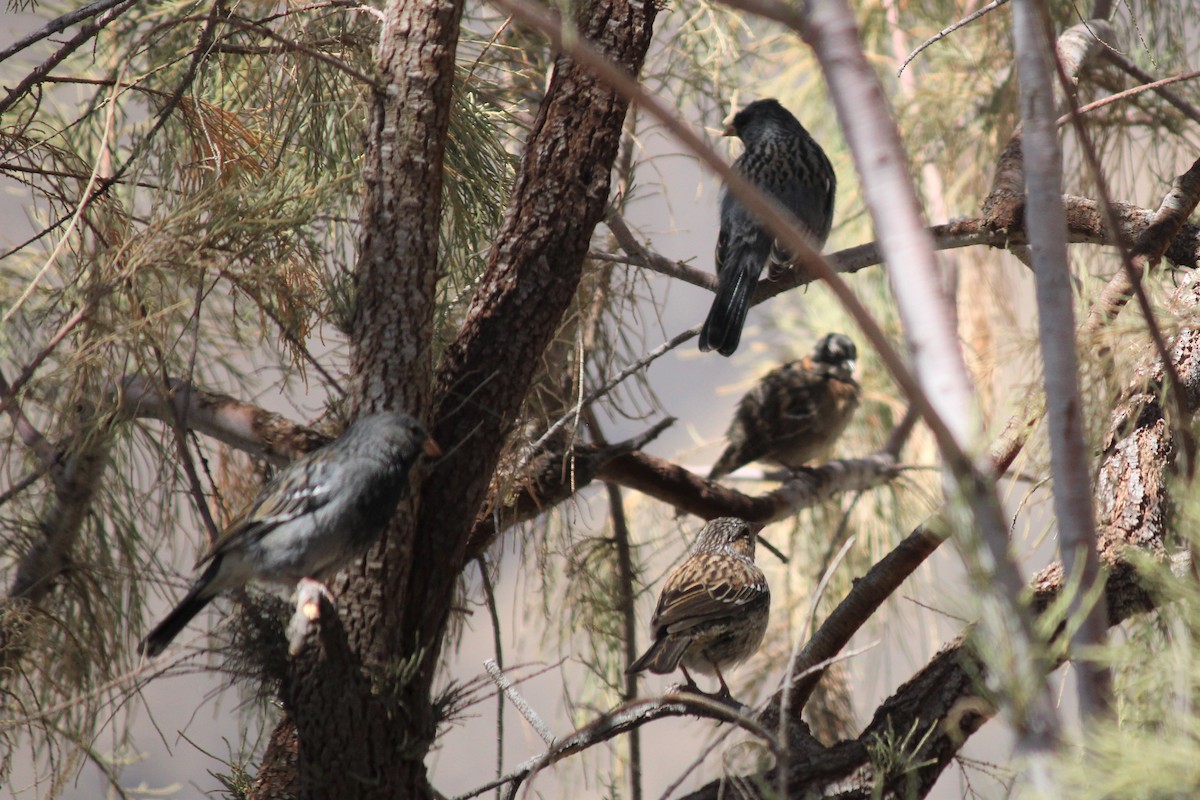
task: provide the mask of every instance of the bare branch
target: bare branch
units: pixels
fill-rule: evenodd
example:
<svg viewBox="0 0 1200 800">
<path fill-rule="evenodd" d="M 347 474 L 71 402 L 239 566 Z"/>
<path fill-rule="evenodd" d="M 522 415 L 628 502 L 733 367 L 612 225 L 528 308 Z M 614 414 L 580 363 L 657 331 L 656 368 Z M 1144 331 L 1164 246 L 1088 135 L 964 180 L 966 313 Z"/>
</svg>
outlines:
<svg viewBox="0 0 1200 800">
<path fill-rule="evenodd" d="M 885 452 L 863 458 L 837 460 L 796 473 L 780 487 L 762 496 L 752 497 L 703 478 L 675 464 L 641 452 L 635 452 L 612 460 L 598 471 L 599 478 L 634 489 L 704 519 L 733 516 L 764 524 L 786 518 L 845 492 L 869 489 L 893 479 L 899 470 L 895 457 Z"/>
<path fill-rule="evenodd" d="M 52 55 L 36 67 L 28 72 L 24 78 L 11 88 L 0 102 L 0 116 L 7 111 L 65 59 L 92 39 L 133 5 L 137 0 L 122 0 L 118 3 L 98 3 L 88 8 L 97 8 L 95 13 L 76 17 L 74 21 L 81 21 L 92 16 L 101 16 L 96 21 L 85 24 Z M 52 31 L 42 35 L 34 34 L 39 39 L 51 35 Z M 60 31 L 73 22 L 59 28 Z"/>
<path fill-rule="evenodd" d="M 3 374 L 0 372 L 0 405 L 11 419 L 17 434 L 25 445 L 33 451 L 44 470 L 52 467 L 58 460 L 55 448 L 26 416 L 14 396 L 12 388 Z"/>
<path fill-rule="evenodd" d="M 605 742 L 650 722 L 669 717 L 687 716 L 733 723 L 762 739 L 775 754 L 779 754 L 779 745 L 769 731 L 753 719 L 726 704 L 707 697 L 687 692 L 679 692 L 656 698 L 640 700 L 625 704 L 597 718 L 571 735 L 560 740 L 544 753 L 529 760 L 508 774 L 457 796 L 452 800 L 466 800 L 503 785 L 513 784 L 507 796 L 512 797 L 520 783 L 537 772 L 565 758 Z"/>
<path fill-rule="evenodd" d="M 1060 557 L 1068 573 L 1081 581 L 1081 595 L 1086 595 L 1100 579 L 1090 481 L 1090 454 L 1084 436 L 1078 357 L 1075 348 L 1074 296 L 1067 252 L 1065 212 L 1062 201 L 1062 170 L 1055 118 L 1051 55 L 1045 36 L 1048 19 L 1032 0 L 1013 0 L 1013 24 L 1022 106 L 1028 236 L 1035 259 L 1034 271 L 1054 488 L 1053 500 L 1058 527 Z M 1080 711 L 1087 719 L 1107 712 L 1111 687 L 1107 670 L 1091 661 L 1078 663 L 1081 678 L 1078 683 Z M 1083 609 L 1076 600 L 1071 611 L 1084 617 L 1071 642 L 1082 651 L 1087 647 L 1103 645 L 1106 639 L 1105 611 L 1102 604 Z M 1094 39 L 1085 23 L 1063 34 L 1063 41 L 1074 35 Z M 1053 744 L 1047 740 L 1028 743 L 1034 749 L 1045 749 Z M 1053 736 L 1053 732 L 1030 731 L 1034 737 Z M 1097 49 L 1099 43 L 1078 48 Z"/>
<path fill-rule="evenodd" d="M 116 6 L 124 4 L 127 0 L 97 0 L 81 8 L 63 14 L 36 31 L 30 33 L 8 47 L 0 51 L 0 63 L 44 39 L 61 32 L 74 25 L 101 14 Z"/>
<path fill-rule="evenodd" d="M 490 658 L 484 661 L 485 670 L 497 686 L 521 714 L 546 745 L 553 747 L 557 739 L 549 727 L 536 712 L 504 674 L 495 660 Z"/>
<path fill-rule="evenodd" d="M 107 437 L 94 430 L 84 427 L 59 467 L 52 471 L 54 490 L 52 501 L 39 523 L 41 538 L 31 551 L 21 561 L 7 596 L 37 602 L 50 590 L 55 580 L 69 562 L 69 556 L 90 508 L 91 501 L 98 489 L 107 460 L 109 444 Z"/>
<path fill-rule="evenodd" d="M 1114 202 L 1113 209 L 1117 216 L 1117 236 L 1112 235 L 1111 229 L 1100 213 L 1101 205 L 1097 200 L 1064 194 L 1063 201 L 1067 209 L 1068 241 L 1074 243 L 1113 245 L 1122 236 L 1135 241 L 1150 222 L 1154 212 L 1128 203 Z M 999 229 L 985 217 L 965 217 L 928 228 L 936 250 L 941 251 L 976 246 L 1014 249 L 1029 244 L 1023 228 Z M 591 252 L 590 257 L 643 267 L 702 288 L 712 290 L 716 280 L 711 273 L 700 271 L 643 248 L 645 258 L 634 255 L 623 257 Z M 848 274 L 885 263 L 877 241 L 873 241 L 824 255 L 838 274 Z M 1179 267 L 1194 267 L 1200 264 L 1200 227 L 1185 221 L 1183 225 L 1164 245 L 1170 247 L 1164 255 Z M 759 282 L 753 300 L 755 305 L 813 281 L 812 276 L 798 270 L 787 272 L 776 280 Z M 1020 205 L 1023 210 L 1023 194 Z"/>
<path fill-rule="evenodd" d="M 669 259 L 642 246 L 617 210 L 610 210 L 607 220 L 608 227 L 623 251 L 635 262 L 662 274 L 714 291 L 716 287 L 715 275 Z"/>
<path fill-rule="evenodd" d="M 923 42 L 908 55 L 897 70 L 896 74 L 898 78 L 910 63 L 915 59 L 927 48 L 956 31 L 966 26 L 1008 2 L 1008 0 L 993 0 L 991 2 L 958 21 L 940 31 Z"/>
<path fill-rule="evenodd" d="M 1175 76 L 1128 89 L 1102 98 L 1074 109 L 1070 113 L 1059 117 L 1056 123 L 1060 126 L 1064 125 L 1071 121 L 1072 115 L 1079 116 L 1087 114 L 1094 110 L 1123 101 L 1146 91 L 1155 90 L 1174 83 L 1190 80 L 1200 77 L 1200 70 L 1192 70 Z"/>
<path fill-rule="evenodd" d="M 173 426 L 178 418 L 185 421 L 188 428 L 204 434 L 255 457 L 264 459 L 276 466 L 282 466 L 294 459 L 327 443 L 331 438 L 310 428 L 292 422 L 280 415 L 223 394 L 207 391 L 191 385 L 185 393 L 185 382 L 178 380 L 170 380 L 170 392 L 164 392 L 160 386 L 142 376 L 132 376 L 121 381 L 118 391 L 119 408 L 127 418 L 153 418 Z"/>
<path fill-rule="evenodd" d="M 609 461 L 640 449 L 653 440 L 676 420 L 667 417 L 639 435 L 615 444 L 578 444 L 572 447 L 546 448 L 533 454 L 521 468 L 525 473 L 521 486 L 503 506 L 480 515 L 472 529 L 468 552 L 473 558 L 482 553 L 494 540 L 496 536 L 517 524 L 534 518 L 566 500 L 593 481 Z"/>
<path fill-rule="evenodd" d="M 1107 49 L 1103 56 L 1110 62 L 1154 91 L 1161 97 L 1194 122 L 1200 123 L 1200 111 L 1182 99 L 1174 92 L 1165 88 L 1165 84 L 1181 80 L 1190 79 L 1191 73 L 1185 78 L 1179 77 L 1161 80 L 1156 80 L 1154 76 L 1143 70 L 1115 49 Z"/>
</svg>

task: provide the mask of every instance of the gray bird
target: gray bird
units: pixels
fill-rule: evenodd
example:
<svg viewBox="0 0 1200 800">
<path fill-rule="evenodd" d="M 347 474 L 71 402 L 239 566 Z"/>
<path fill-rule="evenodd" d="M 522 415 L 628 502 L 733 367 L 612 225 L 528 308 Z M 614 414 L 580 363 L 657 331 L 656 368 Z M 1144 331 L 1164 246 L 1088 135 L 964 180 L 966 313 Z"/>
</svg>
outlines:
<svg viewBox="0 0 1200 800">
<path fill-rule="evenodd" d="M 819 250 L 823 246 L 831 230 L 837 177 L 823 149 L 789 111 L 773 99 L 760 99 L 749 104 L 735 115 L 723 135 L 741 137 L 746 148 L 732 166 L 798 218 Z M 765 265 L 775 274 L 792 258 L 741 201 L 726 190 L 721 193 L 720 228 L 715 257 L 718 287 L 699 339 L 700 351 L 716 350 L 726 357 L 736 351 L 757 281 Z"/>
<path fill-rule="evenodd" d="M 147 657 L 157 656 L 202 609 L 221 592 L 243 586 L 252 579 L 264 579 L 290 585 L 305 579 L 323 582 L 374 542 L 409 489 L 408 472 L 421 455 L 439 456 L 441 451 L 420 423 L 406 414 L 382 412 L 355 419 L 335 441 L 292 462 L 266 485 L 246 512 L 218 537 L 195 566 L 209 565 L 185 596 L 138 646 Z"/>
<path fill-rule="evenodd" d="M 731 698 L 722 670 L 749 658 L 761 644 L 769 618 L 770 594 L 765 576 L 754 561 L 757 527 L 740 519 L 725 517 L 709 521 L 701 531 L 688 557 L 671 572 L 666 581 L 651 621 L 653 645 L 628 668 L 629 674 L 647 670 L 659 674 L 667 674 L 678 668 L 682 669 L 689 690 L 699 691 L 688 670 L 716 676 L 720 684 L 719 698 Z"/>
<path fill-rule="evenodd" d="M 844 334 L 830 333 L 819 339 L 809 356 L 782 365 L 766 374 L 755 387 L 740 400 L 727 433 L 729 444 L 711 470 L 708 480 L 715 480 L 750 462 L 763 460 L 795 471 L 826 454 L 846 428 L 860 403 L 860 387 L 853 377 L 857 353 L 855 343 Z"/>
</svg>

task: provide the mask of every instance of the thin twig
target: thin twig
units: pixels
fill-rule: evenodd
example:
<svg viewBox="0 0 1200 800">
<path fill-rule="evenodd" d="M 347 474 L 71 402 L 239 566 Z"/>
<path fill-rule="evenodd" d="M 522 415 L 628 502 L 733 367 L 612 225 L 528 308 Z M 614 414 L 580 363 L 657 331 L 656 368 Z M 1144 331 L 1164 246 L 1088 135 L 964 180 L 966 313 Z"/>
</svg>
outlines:
<svg viewBox="0 0 1200 800">
<path fill-rule="evenodd" d="M 1120 69 L 1136 79 L 1146 84 L 1156 84 L 1160 83 L 1154 76 L 1145 71 L 1118 52 L 1112 49 L 1107 49 L 1104 53 L 1105 58 Z M 1167 89 L 1161 84 L 1152 89 L 1161 97 L 1194 122 L 1200 123 L 1200 111 L 1180 97 L 1174 92 Z"/>
<path fill-rule="evenodd" d="M 768 729 L 755 719 L 723 702 L 690 692 L 681 692 L 660 697 L 638 700 L 621 706 L 600 716 L 556 743 L 543 753 L 528 760 L 501 778 L 488 782 L 452 799 L 467 800 L 502 785 L 510 785 L 507 797 L 512 797 L 523 781 L 543 769 L 571 755 L 581 752 L 647 723 L 668 717 L 691 716 L 732 723 L 762 740 L 777 758 L 782 747 Z"/>
<path fill-rule="evenodd" d="M 1072 116 L 1078 117 L 1105 106 L 1119 102 L 1146 91 L 1155 90 L 1163 86 L 1200 77 L 1200 70 L 1193 70 L 1175 76 L 1134 87 L 1102 98 L 1082 106 L 1073 107 L 1070 112 L 1059 117 L 1056 124 L 1062 126 L 1072 121 Z"/>
<path fill-rule="evenodd" d="M 495 598 L 494 588 L 488 572 L 487 563 L 485 557 L 481 556 L 475 559 L 480 571 L 485 601 L 491 622 L 496 665 L 498 670 L 504 670 L 501 629 L 498 610 Z M 503 774 L 504 746 L 504 706 L 505 692 L 497 692 L 497 759 L 496 772 L 497 778 Z"/>
<path fill-rule="evenodd" d="M 99 20 L 85 25 L 72 37 L 60 46 L 58 50 L 31 71 L 8 92 L 4 99 L 0 101 L 0 117 L 34 86 L 40 82 L 49 72 L 99 33 L 137 1 L 135 0 L 121 0 L 121 2 L 108 5 L 96 13 L 111 11 Z"/>
<path fill-rule="evenodd" d="M 547 745 L 553 747 L 557 741 L 552 731 L 504 674 L 494 659 L 489 658 L 484 661 L 485 670 L 500 689 Z"/>
<path fill-rule="evenodd" d="M 65 13 L 4 49 L 0 51 L 0 63 L 44 39 L 61 32 L 67 28 L 103 13 L 108 10 L 127 1 L 125 0 L 98 0 L 81 8 Z"/>
<path fill-rule="evenodd" d="M 637 696 L 639 673 L 629 671 L 638 656 L 635 571 L 631 536 L 625 511 L 623 495 L 620 485 L 605 481 L 618 566 L 618 589 L 617 606 L 622 622 L 622 648 L 624 652 L 624 685 L 621 695 L 622 702 L 630 702 Z M 630 800 L 642 800 L 642 770 L 640 729 L 634 728 L 629 735 Z M 593 411 L 589 408 L 585 412 L 585 419 L 597 445 L 606 446 L 608 442 Z"/>
<path fill-rule="evenodd" d="M 629 365 L 592 392 L 580 397 L 575 405 L 551 425 L 527 451 L 531 454 L 538 453 L 548 440 L 569 422 L 577 418 L 583 409 L 605 395 L 626 379 L 646 367 L 654 361 L 699 334 L 700 325 L 682 332 L 650 351 L 639 360 Z"/>
<path fill-rule="evenodd" d="M 898 78 L 910 63 L 926 49 L 942 39 L 1008 2 L 1008 0 L 994 0 L 992 2 L 960 20 L 945 28 L 919 45 L 903 62 L 897 70 L 896 74 Z"/>
</svg>

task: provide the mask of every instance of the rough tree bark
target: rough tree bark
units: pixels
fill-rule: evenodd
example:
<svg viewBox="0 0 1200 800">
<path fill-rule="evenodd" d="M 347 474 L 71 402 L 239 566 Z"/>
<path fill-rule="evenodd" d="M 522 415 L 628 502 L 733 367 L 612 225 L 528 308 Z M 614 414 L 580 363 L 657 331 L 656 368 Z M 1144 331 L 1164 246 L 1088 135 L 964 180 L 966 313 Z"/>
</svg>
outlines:
<svg viewBox="0 0 1200 800">
<path fill-rule="evenodd" d="M 436 257 L 441 161 L 460 6 L 452 1 L 439 4 L 407 2 L 388 7 L 380 56 L 389 87 L 377 95 L 368 138 L 368 179 L 357 290 L 361 301 L 355 318 L 357 407 L 402 407 L 431 421 L 432 433 L 447 454 L 429 480 L 421 481 L 382 543 L 339 586 L 341 626 L 324 620 L 284 679 L 285 716 L 271 738 L 254 797 L 432 797 L 424 762 L 439 724 L 432 692 L 455 584 L 466 561 L 469 539 L 503 445 L 510 434 L 538 362 L 575 293 L 593 230 L 603 214 L 628 103 L 571 59 L 560 56 L 528 141 L 506 217 L 462 329 L 433 377 L 429 349 Z M 599 0 L 586 6 L 577 22 L 581 35 L 633 77 L 639 72 L 651 38 L 654 4 L 637 0 Z"/>
</svg>

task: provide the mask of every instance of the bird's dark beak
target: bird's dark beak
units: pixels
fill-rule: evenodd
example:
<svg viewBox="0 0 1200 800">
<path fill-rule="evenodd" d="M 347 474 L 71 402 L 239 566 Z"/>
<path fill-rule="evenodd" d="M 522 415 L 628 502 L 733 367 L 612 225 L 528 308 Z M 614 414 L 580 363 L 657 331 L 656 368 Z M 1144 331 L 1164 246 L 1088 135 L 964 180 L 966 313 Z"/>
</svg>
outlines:
<svg viewBox="0 0 1200 800">
<path fill-rule="evenodd" d="M 440 447 L 432 437 L 425 440 L 422 444 L 422 450 L 424 454 L 430 457 L 440 457 L 443 452 Z"/>
</svg>

